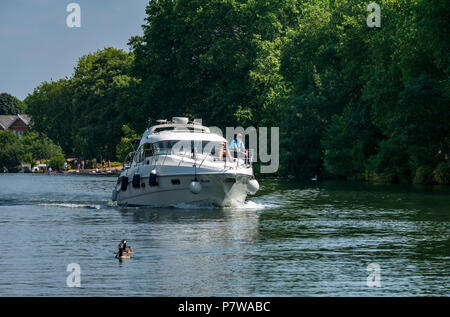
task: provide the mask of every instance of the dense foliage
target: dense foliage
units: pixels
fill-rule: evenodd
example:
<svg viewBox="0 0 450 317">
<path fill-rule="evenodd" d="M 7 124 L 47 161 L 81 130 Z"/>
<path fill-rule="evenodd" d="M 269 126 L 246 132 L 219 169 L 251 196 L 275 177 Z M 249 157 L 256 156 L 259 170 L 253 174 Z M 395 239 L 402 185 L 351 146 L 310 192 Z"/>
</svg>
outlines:
<svg viewBox="0 0 450 317">
<path fill-rule="evenodd" d="M 64 149 L 66 153 L 71 153 L 73 149 L 72 130 L 72 104 L 73 90 L 71 81 L 66 79 L 62 79 L 54 82 L 44 82 L 34 89 L 33 93 L 28 95 L 26 99 L 27 108 L 27 112 L 32 119 L 34 130 L 47 135 L 56 143 Z"/>
<path fill-rule="evenodd" d="M 7 93 L 0 93 L 0 115 L 14 115 L 24 113 L 24 104 L 22 101 L 15 97 Z"/>
<path fill-rule="evenodd" d="M 81 156 L 91 158 L 113 158 L 115 154 L 115 147 L 120 141 L 122 123 L 130 121 L 130 115 L 128 111 L 131 107 L 134 96 L 133 89 L 136 83 L 135 79 L 129 75 L 133 60 L 133 55 L 113 48 L 106 49 L 82 57 L 79 61 L 72 79 L 73 90 L 72 105 L 72 137 L 75 147 Z"/>
<path fill-rule="evenodd" d="M 8 130 L 4 131 L 0 131 L 0 171 L 18 171 L 20 163 L 23 156 L 23 148 L 16 134 Z"/>
<path fill-rule="evenodd" d="M 81 57 L 72 78 L 40 85 L 25 101 L 35 123 L 35 130 L 45 133 L 67 152 L 89 158 L 123 158 L 135 131 L 139 134 L 155 119 L 184 116 L 203 119 L 205 124 L 218 126 L 279 126 L 281 134 L 281 174 L 308 178 L 314 176 L 426 183 L 450 183 L 450 124 L 449 37 L 448 26 L 450 8 L 444 0 L 381 0 L 381 28 L 369 28 L 366 23 L 368 1 L 346 0 L 294 0 L 272 1 L 244 0 L 157 0 L 149 2 L 143 36 L 132 37 L 129 42 L 131 53 L 109 48 Z"/>
<path fill-rule="evenodd" d="M 33 163 L 40 160 L 49 160 L 55 157 L 59 156 L 64 158 L 63 153 L 61 147 L 55 144 L 46 136 L 42 134 L 35 132 L 27 132 L 20 141 L 23 148 L 24 154 L 22 160 L 27 163 Z"/>
<path fill-rule="evenodd" d="M 25 100 L 30 115 L 33 119 L 35 130 L 44 133 L 63 148 L 66 153 L 75 153 L 87 158 L 113 158 L 115 154 L 115 147 L 120 141 L 122 123 L 130 120 L 129 107 L 135 95 L 132 90 L 137 81 L 129 75 L 133 59 L 133 55 L 114 48 L 107 48 L 80 58 L 74 74 L 71 78 L 49 83 L 45 82 L 40 85 Z"/>
<path fill-rule="evenodd" d="M 120 143 L 118 144 L 116 148 L 117 158 L 120 162 L 124 162 L 124 161 L 129 153 L 133 150 L 133 141 L 139 137 L 128 125 L 124 125 L 122 128 L 123 135 L 124 135 L 121 139 Z"/>
<path fill-rule="evenodd" d="M 65 160 L 61 147 L 53 143 L 49 138 L 42 134 L 35 132 L 26 132 L 22 138 L 20 138 L 14 133 L 9 130 L 0 131 L 0 171 L 7 170 L 11 172 L 18 171 L 22 163 L 28 163 L 33 165 L 38 161 L 52 161 L 57 159 L 58 164 L 53 164 L 52 167 L 60 170 Z"/>
</svg>

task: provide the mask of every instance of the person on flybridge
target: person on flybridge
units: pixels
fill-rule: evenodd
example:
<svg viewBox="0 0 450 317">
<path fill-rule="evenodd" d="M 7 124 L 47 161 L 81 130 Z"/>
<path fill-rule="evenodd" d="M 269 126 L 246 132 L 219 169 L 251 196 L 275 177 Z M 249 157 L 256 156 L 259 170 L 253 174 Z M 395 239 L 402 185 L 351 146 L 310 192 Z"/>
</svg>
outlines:
<svg viewBox="0 0 450 317">
<path fill-rule="evenodd" d="M 235 152 L 234 153 L 234 158 L 237 158 L 241 152 L 245 159 L 245 164 L 248 164 L 248 153 L 246 149 L 245 150 L 245 145 L 243 141 L 243 137 L 241 133 L 239 133 L 235 139 L 232 142 L 230 146 L 231 151 Z"/>
</svg>

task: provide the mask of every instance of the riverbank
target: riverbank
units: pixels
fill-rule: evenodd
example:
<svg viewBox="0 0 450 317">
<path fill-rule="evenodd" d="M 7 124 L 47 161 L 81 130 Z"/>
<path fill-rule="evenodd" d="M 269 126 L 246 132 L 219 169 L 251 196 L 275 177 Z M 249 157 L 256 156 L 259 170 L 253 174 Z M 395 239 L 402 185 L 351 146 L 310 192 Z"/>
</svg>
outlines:
<svg viewBox="0 0 450 317">
<path fill-rule="evenodd" d="M 123 166 L 122 165 L 120 166 L 108 168 L 86 169 L 71 169 L 67 171 L 64 172 L 70 174 L 93 175 L 119 175 L 122 170 L 123 170 Z"/>
<path fill-rule="evenodd" d="M 49 174 L 56 175 L 60 174 L 63 175 L 67 174 L 74 175 L 99 175 L 97 176 L 106 175 L 119 175 L 122 170 L 123 170 L 123 166 L 122 165 L 120 166 L 114 167 L 102 169 L 103 168 L 89 169 L 72 169 L 65 171 L 54 171 L 50 172 L 46 170 L 44 171 L 38 171 L 32 172 L 29 174 Z M 10 174 L 22 174 L 25 172 L 18 172 L 16 173 L 7 173 Z"/>
</svg>

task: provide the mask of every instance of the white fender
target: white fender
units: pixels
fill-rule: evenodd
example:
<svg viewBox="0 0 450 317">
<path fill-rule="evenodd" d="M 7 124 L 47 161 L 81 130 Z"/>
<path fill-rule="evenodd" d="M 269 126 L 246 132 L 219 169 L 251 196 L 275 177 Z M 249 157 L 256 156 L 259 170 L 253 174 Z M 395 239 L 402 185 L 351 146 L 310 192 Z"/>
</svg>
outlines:
<svg viewBox="0 0 450 317">
<path fill-rule="evenodd" d="M 247 182 L 247 189 L 250 194 L 254 194 L 258 191 L 260 187 L 258 181 L 255 179 L 249 179 Z"/>
<path fill-rule="evenodd" d="M 195 181 L 195 180 L 191 182 L 189 186 L 190 191 L 194 194 L 197 194 L 201 192 L 202 188 L 202 186 L 199 181 Z"/>
</svg>

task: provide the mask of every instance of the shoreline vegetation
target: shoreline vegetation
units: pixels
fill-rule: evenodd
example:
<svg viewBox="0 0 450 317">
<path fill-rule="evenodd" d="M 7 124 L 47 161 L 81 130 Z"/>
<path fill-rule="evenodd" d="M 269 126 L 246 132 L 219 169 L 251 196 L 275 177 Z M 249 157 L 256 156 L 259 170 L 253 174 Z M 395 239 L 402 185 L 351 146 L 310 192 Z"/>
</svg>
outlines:
<svg viewBox="0 0 450 317">
<path fill-rule="evenodd" d="M 63 174 L 61 175 L 67 174 L 84 175 L 99 176 L 97 175 L 104 176 L 112 176 L 112 175 L 116 176 L 120 174 L 120 172 L 123 168 L 123 166 L 119 166 L 115 167 L 108 168 L 102 169 L 103 168 L 90 169 L 72 169 L 60 171 L 53 172 L 49 172 L 53 174 Z M 37 174 L 49 174 L 49 173 L 48 171 L 40 171 L 38 172 L 32 172 L 30 173 Z"/>
<path fill-rule="evenodd" d="M 200 118 L 210 127 L 280 127 L 280 166 L 276 176 L 299 179 L 343 179 L 393 183 L 450 184 L 450 34 L 447 30 L 450 8 L 444 0 L 381 0 L 377 2 L 381 8 L 381 27 L 367 27 L 367 3 L 355 0 L 269 1 L 173 0 L 154 0 L 146 8 L 147 16 L 142 35 L 129 38 L 129 52 L 110 47 L 82 56 L 70 76 L 59 80 L 41 83 L 23 101 L 4 98 L 11 105 L 8 110 L 20 108 L 32 118 L 32 130 L 42 138 L 47 137 L 67 156 L 86 159 L 105 158 L 121 162 L 131 149 L 131 141 L 157 120 L 181 116 Z M 0 131 L 0 168 L 21 158 L 12 144 L 21 143 Z M 36 160 L 47 159 L 60 164 L 61 155 L 37 155 Z"/>
</svg>

